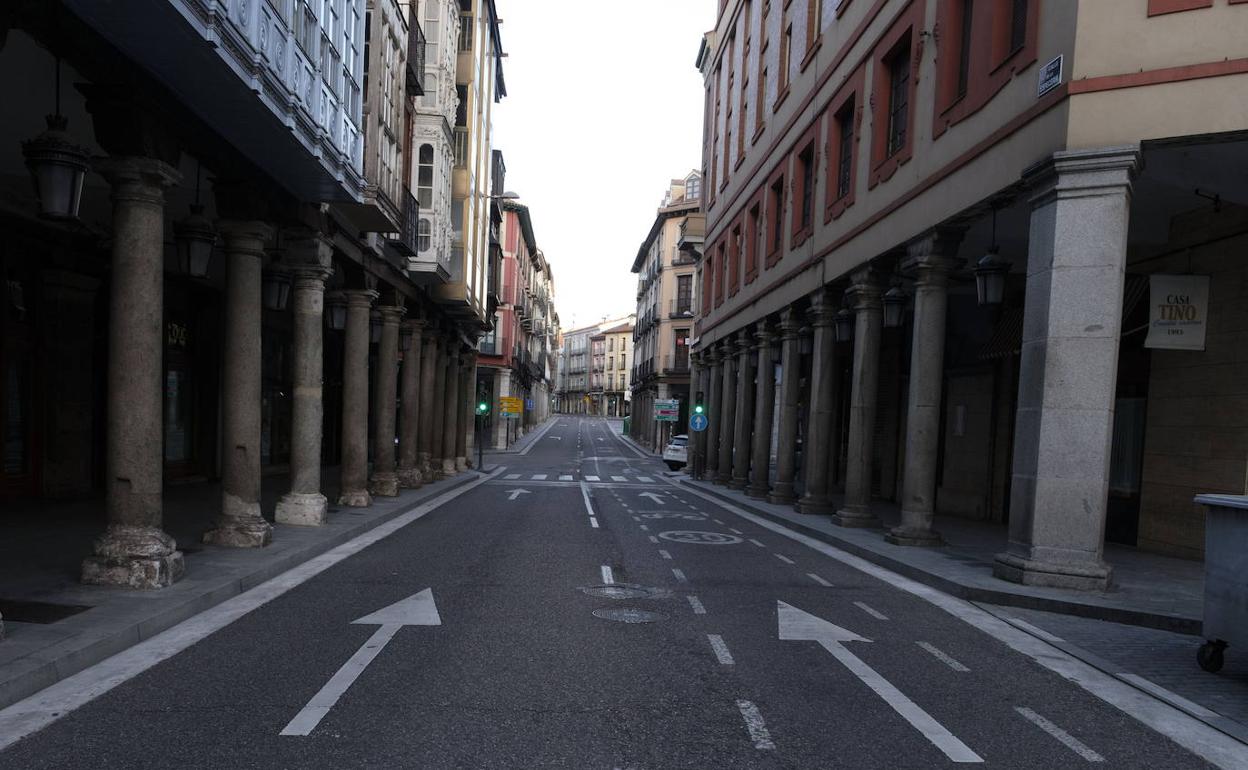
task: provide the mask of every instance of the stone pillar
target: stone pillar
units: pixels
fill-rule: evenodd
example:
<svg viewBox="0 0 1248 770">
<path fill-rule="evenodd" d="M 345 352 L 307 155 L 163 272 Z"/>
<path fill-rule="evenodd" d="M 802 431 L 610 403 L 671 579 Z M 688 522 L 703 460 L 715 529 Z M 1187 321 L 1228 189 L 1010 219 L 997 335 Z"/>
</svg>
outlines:
<svg viewBox="0 0 1248 770">
<path fill-rule="evenodd" d="M 444 477 L 453 476 L 456 472 L 455 454 L 456 446 L 456 436 L 459 420 L 459 400 L 462 390 L 460 384 L 461 372 L 459 352 L 456 350 L 457 342 L 450 340 L 445 362 L 445 372 L 442 408 L 443 416 L 443 425 L 441 451 L 441 472 Z"/>
<path fill-rule="evenodd" d="M 418 450 L 418 461 L 423 481 L 431 481 L 435 479 L 436 473 L 431 460 L 434 453 L 434 443 L 437 403 L 440 399 L 440 391 L 438 387 L 439 349 L 439 339 L 436 329 L 428 326 L 421 330 L 422 342 L 420 368 L 420 391 L 419 424 L 417 444 Z"/>
<path fill-rule="evenodd" d="M 183 554 L 177 550 L 175 540 L 162 530 L 163 438 L 163 393 L 162 370 L 164 335 L 163 308 L 164 190 L 180 181 L 177 170 L 164 162 L 142 157 L 112 157 L 94 166 L 110 182 L 113 205 L 113 232 L 107 389 L 106 463 L 105 486 L 107 529 L 94 543 L 94 554 L 83 561 L 82 580 L 86 583 L 147 588 L 169 586 L 184 572 Z"/>
<path fill-rule="evenodd" d="M 754 418 L 755 394 L 755 370 L 753 335 L 748 329 L 742 329 L 738 335 L 737 348 L 738 356 L 737 379 L 737 394 L 734 424 L 733 455 L 733 468 L 730 488 L 744 490 L 749 482 L 749 471 L 751 456 L 751 438 Z"/>
<path fill-rule="evenodd" d="M 809 406 L 808 427 L 803 447 L 804 477 L 804 492 L 796 507 L 799 512 L 807 514 L 829 514 L 833 512 L 833 504 L 829 494 L 831 479 L 827 471 L 830 459 L 839 445 L 838 437 L 834 433 L 838 399 L 835 328 L 835 317 L 839 306 L 835 291 L 825 288 L 812 295 L 809 317 L 812 328 L 812 362 L 810 382 L 811 401 Z"/>
<path fill-rule="evenodd" d="M 1027 584 L 1103 591 L 1110 583 L 1111 570 L 1102 557 L 1114 408 L 1132 176 L 1140 164 L 1138 147 L 1058 152 L 1050 162 L 1025 175 L 1033 189 L 1025 307 L 1010 505 L 1010 533 L 1007 551 L 997 556 L 993 571 L 998 577 Z"/>
<path fill-rule="evenodd" d="M 369 408 L 368 375 L 368 361 L 371 305 L 379 293 L 373 290 L 349 290 L 344 292 L 348 302 L 343 359 L 344 365 L 342 407 L 342 448 L 340 505 L 351 507 L 366 507 L 372 502 L 367 486 L 367 456 Z"/>
<path fill-rule="evenodd" d="M 287 239 L 286 255 L 292 268 L 293 340 L 293 391 L 290 470 L 291 488 L 277 503 L 275 520 L 284 524 L 319 526 L 326 522 L 328 501 L 321 491 L 323 419 L 324 341 L 324 298 L 325 282 L 332 273 L 332 242 L 321 234 L 308 231 Z"/>
<path fill-rule="evenodd" d="M 775 485 L 768 497 L 769 502 L 780 504 L 793 504 L 797 499 L 794 484 L 796 469 L 796 440 L 800 395 L 801 321 L 797 312 L 791 307 L 782 312 L 780 328 L 781 350 L 781 400 L 776 453 L 777 476 Z"/>
<path fill-rule="evenodd" d="M 461 359 L 462 363 L 460 376 L 461 386 L 460 395 L 459 424 L 456 434 L 455 461 L 457 471 L 465 471 L 471 464 L 470 449 L 475 420 L 476 372 L 476 349 L 463 352 Z"/>
<path fill-rule="evenodd" d="M 261 457 L 260 453 L 262 385 L 261 379 L 262 269 L 265 245 L 273 232 L 265 223 L 250 221 L 224 221 L 219 225 L 227 260 L 224 324 L 222 388 L 223 433 L 222 438 L 222 504 L 211 529 L 202 536 L 205 543 L 235 547 L 263 547 L 272 541 L 272 526 L 262 517 L 260 505 L 261 479 Z"/>
<path fill-rule="evenodd" d="M 403 322 L 402 330 L 409 335 L 409 347 L 403 354 L 400 376 L 399 452 L 397 476 L 400 486 L 404 488 L 418 488 L 423 484 L 418 447 L 421 412 L 421 369 L 423 342 L 421 332 L 425 322 L 417 319 L 410 319 Z"/>
<path fill-rule="evenodd" d="M 491 406 L 491 412 L 493 440 L 493 447 L 500 449 L 507 449 L 507 420 L 498 415 L 500 398 L 511 395 L 511 370 L 507 367 L 496 369 L 494 391 L 495 395 L 494 402 Z"/>
<path fill-rule="evenodd" d="M 395 440 L 396 436 L 396 410 L 398 375 L 399 326 L 404 310 L 403 304 L 379 307 L 381 318 L 381 335 L 378 345 L 377 370 L 374 382 L 373 405 L 375 416 L 373 470 L 370 482 L 370 493 L 375 496 L 393 497 L 398 495 L 399 482 L 396 470 Z"/>
<path fill-rule="evenodd" d="M 447 371 L 447 353 L 450 342 L 443 336 L 439 336 L 434 362 L 435 368 L 434 387 L 431 404 L 432 413 L 430 443 L 431 451 L 430 465 L 431 469 L 429 478 L 442 478 L 444 474 L 443 461 L 444 456 L 443 447 L 446 411 L 445 406 Z"/>
<path fill-rule="evenodd" d="M 886 540 L 897 545 L 930 546 L 941 545 L 942 539 L 932 528 L 936 496 L 943 380 L 943 356 L 946 332 L 947 288 L 949 274 L 959 266 L 956 254 L 961 232 L 941 231 L 932 234 L 911 246 L 901 268 L 915 278 L 914 312 L 906 431 L 901 523 L 886 536 Z"/>
<path fill-rule="evenodd" d="M 850 289 L 855 315 L 854 353 L 851 384 L 847 466 L 844 501 L 833 519 L 837 525 L 849 527 L 866 527 L 878 524 L 878 519 L 870 509 L 872 467 L 878 392 L 879 362 L 882 325 L 882 282 L 878 269 L 869 264 L 853 273 Z"/>
<path fill-rule="evenodd" d="M 722 344 L 721 350 L 722 366 L 722 381 L 720 427 L 720 441 L 717 474 L 714 482 L 723 485 L 730 485 L 732 478 L 733 452 L 733 443 L 735 436 L 736 388 L 737 384 L 735 346 L 731 339 L 725 339 Z"/>
<path fill-rule="evenodd" d="M 716 347 L 710 347 L 705 354 L 709 365 L 708 374 L 708 405 L 707 412 L 708 420 L 705 456 L 703 470 L 703 480 L 713 481 L 717 478 L 720 437 L 720 424 L 721 420 L 723 383 L 722 356 Z"/>
<path fill-rule="evenodd" d="M 757 360 L 756 372 L 757 380 L 754 414 L 750 484 L 746 491 L 747 496 L 758 499 L 767 499 L 770 487 L 770 458 L 775 396 L 775 368 L 772 358 L 772 343 L 774 339 L 774 328 L 764 321 L 759 326 L 755 336 L 755 348 Z"/>
</svg>

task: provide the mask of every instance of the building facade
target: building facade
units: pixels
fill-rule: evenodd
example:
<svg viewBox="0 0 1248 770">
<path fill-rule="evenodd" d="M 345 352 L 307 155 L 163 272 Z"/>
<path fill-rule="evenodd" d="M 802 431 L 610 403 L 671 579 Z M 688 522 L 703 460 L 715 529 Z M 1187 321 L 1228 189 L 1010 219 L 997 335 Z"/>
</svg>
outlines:
<svg viewBox="0 0 1248 770">
<path fill-rule="evenodd" d="M 460 28 L 459 4 L 457 0 L 423 0 L 419 5 L 425 43 L 424 63 L 420 74 L 422 94 L 416 99 L 413 120 L 413 143 L 411 164 L 415 183 L 413 187 L 420 211 L 417 235 L 417 253 L 409 258 L 409 273 L 430 285 L 448 282 L 451 276 L 452 232 L 451 177 L 455 162 L 455 134 L 453 129 L 459 105 L 456 85 Z"/>
<path fill-rule="evenodd" d="M 424 45 L 419 4 L 356 0 L 222 3 L 214 12 L 191 0 L 117 4 L 65 0 L 14 4 L 4 12 L 0 38 L 0 77 L 13 95 L 4 123 L 12 140 L 0 148 L 0 261 L 6 281 L 0 306 L 0 431 L 4 436 L 0 491 L 6 510 L 98 499 L 72 506 L 102 532 L 81 563 L 86 583 L 153 588 L 176 582 L 190 559 L 164 528 L 165 483 L 220 480 L 221 498 L 201 538 L 214 547 L 263 547 L 279 536 L 272 525 L 320 526 L 327 522 L 330 498 L 340 506 L 360 506 L 468 467 L 472 444 L 471 407 L 479 323 L 465 323 L 434 298 L 410 260 L 418 248 L 411 131 Z M 275 511 L 261 510 L 261 477 L 287 474 Z M 27 530 L 5 532 L 5 547 L 20 550 Z M 46 103 L 58 110 L 43 127 Z"/>
<path fill-rule="evenodd" d="M 633 411 L 630 432 L 635 440 L 653 450 L 661 450 L 672 434 L 672 423 L 654 421 L 653 406 L 656 400 L 677 399 L 680 403 L 680 426 L 687 422 L 690 399 L 690 339 L 695 313 L 695 265 L 705 220 L 701 211 L 702 173 L 694 171 L 684 178 L 671 180 L 652 227 L 638 251 L 631 271 L 639 275 L 637 295 L 637 322 L 634 332 L 634 362 L 631 380 Z"/>
<path fill-rule="evenodd" d="M 624 417 L 630 415 L 631 395 L 631 371 L 630 364 L 632 360 L 634 324 L 630 321 L 606 327 L 601 330 L 603 354 L 601 369 L 601 388 L 597 414 L 609 417 Z"/>
<path fill-rule="evenodd" d="M 1230 352 L 1242 346 L 1243 265 L 1233 260 L 1248 231 L 1242 168 L 1248 155 L 1245 115 L 1227 108 L 1248 94 L 1248 74 L 1233 65 L 1248 29 L 1248 6 L 1239 3 L 1118 0 L 1090 3 L 888 0 L 880 2 L 725 0 L 697 58 L 705 79 L 706 245 L 694 345 L 711 424 L 698 438 L 704 476 L 848 526 L 877 526 L 876 500 L 897 504 L 901 521 L 885 537 L 897 545 L 939 545 L 935 513 L 999 522 L 1009 538 L 993 569 L 1000 578 L 1032 584 L 1102 589 L 1112 582 L 1105 541 L 1199 559 L 1203 551 L 1203 511 L 1191 498 L 1201 492 L 1244 493 L 1248 434 L 1231 415 L 1243 414 L 1243 371 Z M 1177 276 L 1208 276 L 1209 299 L 1183 306 L 1208 332 L 1199 348 L 1177 349 L 1147 334 L 1167 298 L 1148 295 Z"/>
</svg>

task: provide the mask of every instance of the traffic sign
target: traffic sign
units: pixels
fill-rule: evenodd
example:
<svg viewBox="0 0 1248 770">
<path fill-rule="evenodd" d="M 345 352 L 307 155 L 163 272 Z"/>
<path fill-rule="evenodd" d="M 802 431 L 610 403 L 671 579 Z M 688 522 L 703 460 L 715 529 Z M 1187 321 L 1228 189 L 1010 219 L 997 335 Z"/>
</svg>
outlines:
<svg viewBox="0 0 1248 770">
<path fill-rule="evenodd" d="M 690 429 L 696 432 L 700 432 L 706 429 L 708 424 L 708 418 L 703 414 L 696 414 L 691 417 L 689 423 Z"/>
<path fill-rule="evenodd" d="M 677 422 L 679 417 L 679 400 L 673 399 L 666 399 L 653 401 L 654 407 L 654 419 L 658 421 Z"/>
<path fill-rule="evenodd" d="M 516 396 L 502 396 L 499 400 L 499 409 L 501 416 L 511 418 L 517 418 L 521 416 L 523 412 L 523 398 Z"/>
</svg>

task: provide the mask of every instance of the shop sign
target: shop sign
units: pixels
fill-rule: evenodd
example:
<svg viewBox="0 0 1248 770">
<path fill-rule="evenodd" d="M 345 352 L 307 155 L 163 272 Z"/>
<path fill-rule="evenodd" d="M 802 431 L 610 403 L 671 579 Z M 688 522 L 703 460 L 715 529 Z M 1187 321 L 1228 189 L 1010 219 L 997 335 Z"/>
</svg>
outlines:
<svg viewBox="0 0 1248 770">
<path fill-rule="evenodd" d="M 1146 348 L 1204 351 L 1208 310 L 1209 277 L 1193 275 L 1165 275 L 1155 274 L 1150 276 L 1150 307 L 1149 330 L 1144 344 Z"/>
<path fill-rule="evenodd" d="M 190 334 L 187 326 L 181 323 L 171 321 L 167 323 L 167 333 L 166 340 L 169 347 L 181 349 L 185 349 L 188 347 Z"/>
</svg>

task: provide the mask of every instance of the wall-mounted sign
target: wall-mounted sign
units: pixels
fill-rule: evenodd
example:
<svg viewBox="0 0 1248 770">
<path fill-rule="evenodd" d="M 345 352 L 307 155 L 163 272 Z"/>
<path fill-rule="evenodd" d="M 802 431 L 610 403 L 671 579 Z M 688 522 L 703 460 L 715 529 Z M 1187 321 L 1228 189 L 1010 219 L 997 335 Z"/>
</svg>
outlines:
<svg viewBox="0 0 1248 770">
<path fill-rule="evenodd" d="M 1150 312 L 1149 329 L 1145 344 L 1145 348 L 1204 351 L 1208 310 L 1209 277 L 1190 275 L 1165 275 L 1155 274 L 1150 276 Z"/>
<path fill-rule="evenodd" d="M 656 400 L 653 402 L 654 414 L 654 419 L 657 421 L 677 422 L 679 415 L 679 400 L 674 399 L 668 400 Z"/>
<path fill-rule="evenodd" d="M 1038 98 L 1043 96 L 1060 85 L 1063 79 L 1063 67 L 1064 59 L 1063 55 L 1059 55 L 1049 62 L 1039 71 L 1038 80 Z"/>
<path fill-rule="evenodd" d="M 502 396 L 499 400 L 499 412 L 502 417 L 507 418 L 517 418 L 521 416 L 523 411 L 523 398 L 516 396 Z"/>
</svg>

